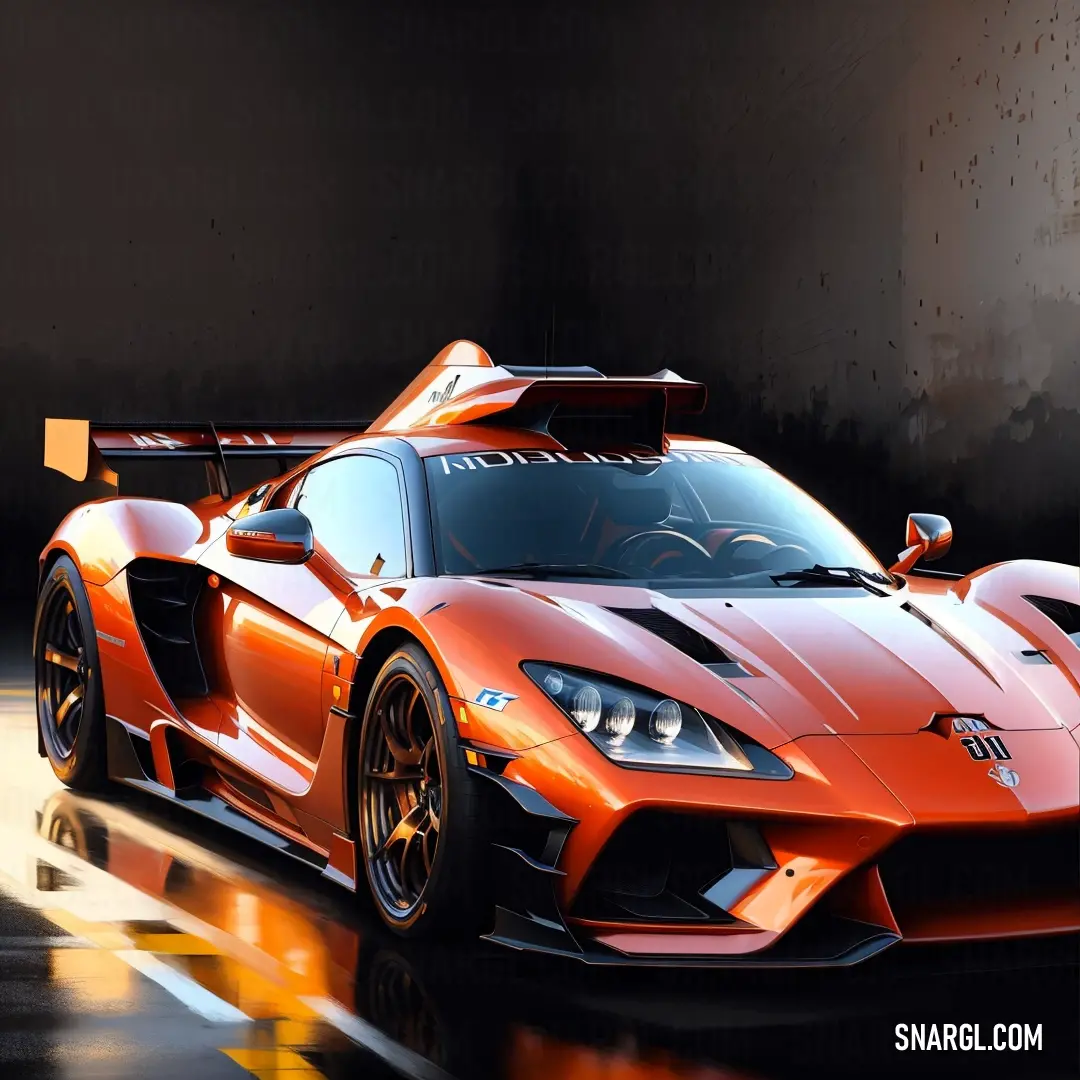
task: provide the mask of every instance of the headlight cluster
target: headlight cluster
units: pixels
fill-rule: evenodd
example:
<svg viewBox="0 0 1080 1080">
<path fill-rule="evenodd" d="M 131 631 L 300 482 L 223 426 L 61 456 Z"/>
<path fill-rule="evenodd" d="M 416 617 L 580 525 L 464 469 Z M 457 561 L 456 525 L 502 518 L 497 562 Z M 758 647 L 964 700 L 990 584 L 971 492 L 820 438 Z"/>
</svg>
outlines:
<svg viewBox="0 0 1080 1080">
<path fill-rule="evenodd" d="M 750 739 L 729 731 L 719 722 L 705 719 L 696 708 L 642 689 L 591 673 L 538 662 L 527 662 L 523 666 L 527 674 L 594 744 L 611 759 L 624 765 L 677 770 L 710 770 L 779 778 L 791 777 L 792 771 L 784 762 Z"/>
</svg>

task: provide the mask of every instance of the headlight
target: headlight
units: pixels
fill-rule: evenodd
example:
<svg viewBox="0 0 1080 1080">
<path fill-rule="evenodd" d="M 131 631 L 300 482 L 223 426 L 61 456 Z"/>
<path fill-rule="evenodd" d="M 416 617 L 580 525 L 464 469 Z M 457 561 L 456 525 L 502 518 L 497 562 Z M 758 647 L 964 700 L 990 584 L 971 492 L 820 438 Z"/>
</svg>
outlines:
<svg viewBox="0 0 1080 1080">
<path fill-rule="evenodd" d="M 794 774 L 784 762 L 748 737 L 731 731 L 715 719 L 704 717 L 698 710 L 686 704 L 604 676 L 538 662 L 524 663 L 525 672 L 588 738 L 609 758 L 625 766 L 675 770 L 703 770 L 773 778 L 788 778 Z"/>
</svg>

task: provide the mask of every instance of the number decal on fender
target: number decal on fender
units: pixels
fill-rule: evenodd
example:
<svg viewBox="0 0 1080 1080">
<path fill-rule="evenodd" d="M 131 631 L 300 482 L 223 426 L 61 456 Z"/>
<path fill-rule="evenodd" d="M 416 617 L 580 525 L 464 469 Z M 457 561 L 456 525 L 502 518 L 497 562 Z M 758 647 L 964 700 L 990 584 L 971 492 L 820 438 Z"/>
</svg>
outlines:
<svg viewBox="0 0 1080 1080">
<path fill-rule="evenodd" d="M 1012 757 L 1000 736 L 995 735 L 984 738 L 978 735 L 970 735 L 959 740 L 974 761 L 989 761 L 992 755 L 996 760 L 1008 760 Z"/>
</svg>

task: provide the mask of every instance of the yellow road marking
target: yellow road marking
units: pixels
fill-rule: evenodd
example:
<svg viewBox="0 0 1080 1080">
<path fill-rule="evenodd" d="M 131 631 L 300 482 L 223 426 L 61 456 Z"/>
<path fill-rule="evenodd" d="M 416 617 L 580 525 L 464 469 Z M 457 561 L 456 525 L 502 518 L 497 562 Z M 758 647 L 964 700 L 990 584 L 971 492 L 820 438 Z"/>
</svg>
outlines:
<svg viewBox="0 0 1080 1080">
<path fill-rule="evenodd" d="M 312 990 L 312 974 L 286 966 L 272 978 L 227 951 L 229 944 L 213 944 L 215 928 L 207 923 L 205 935 L 197 931 L 145 932 L 133 925 L 85 918 L 61 907 L 41 909 L 44 916 L 87 946 L 53 951 L 73 954 L 55 961 L 57 974 L 80 986 L 88 986 L 86 1008 L 111 1008 L 133 991 L 133 970 L 159 983 L 195 1012 L 200 1010 L 168 984 L 177 980 L 163 977 L 170 972 L 196 992 L 204 993 L 221 1008 L 230 1007 L 250 1024 L 241 1040 L 248 1045 L 223 1047 L 220 1051 L 259 1080 L 326 1080 L 325 1076 L 297 1051 L 320 1048 L 325 1038 L 325 1018 L 302 998 Z M 72 874 L 109 875 L 107 871 L 95 870 L 77 856 L 70 858 Z M 63 866 L 67 865 L 67 853 L 49 844 L 49 855 Z M 154 965 L 159 977 L 145 970 L 141 961 Z M 83 974 L 93 978 L 71 978 Z"/>
<path fill-rule="evenodd" d="M 298 1019 L 284 1019 L 276 1021 L 274 1025 L 273 1040 L 274 1045 L 286 1047 L 316 1047 L 319 1043 L 318 1018 L 313 1014 L 311 1019 L 304 1020 Z"/>
<path fill-rule="evenodd" d="M 150 934 L 136 933 L 132 935 L 135 948 L 149 952 L 183 956 L 220 955 L 220 950 L 208 942 L 193 935 L 184 933 Z"/>
<path fill-rule="evenodd" d="M 79 960 L 100 978 L 112 971 L 105 958 L 134 948 L 140 952 L 170 956 L 181 962 L 179 970 L 208 992 L 256 1019 L 261 1015 L 273 1021 L 273 1035 L 261 1046 L 267 1032 L 257 1028 L 252 1031 L 253 1047 L 220 1048 L 223 1053 L 259 1080 L 325 1080 L 324 1074 L 309 1064 L 292 1046 L 317 1046 L 318 1015 L 289 989 L 249 969 L 202 938 L 190 933 L 123 933 L 110 923 L 92 922 L 63 909 L 45 909 L 42 914 L 64 930 L 97 947 L 91 950 L 65 950 L 86 955 Z M 102 984 L 112 996 L 121 997 L 128 991 L 129 968 L 117 964 L 116 976 Z M 294 977 L 288 982 L 305 982 Z"/>
<path fill-rule="evenodd" d="M 97 976 L 106 976 L 106 982 L 90 982 L 89 1001 L 111 1000 L 116 996 L 119 974 L 110 980 L 108 976 L 113 965 L 134 969 L 163 988 L 187 1008 L 211 1021 L 248 1022 L 251 1018 L 185 973 L 170 967 L 151 953 L 132 949 L 129 937 L 107 924 L 90 922 L 62 909 L 41 909 L 42 916 L 97 948 L 90 950 L 66 949 L 53 951 L 52 960 L 57 972 L 69 972 L 84 959 Z M 122 975 L 124 991 L 128 985 L 129 972 Z"/>
<path fill-rule="evenodd" d="M 31 689 L 0 687 L 0 696 L 30 698 L 35 697 L 35 691 Z"/>
<path fill-rule="evenodd" d="M 41 914 L 86 946 L 51 950 L 54 975 L 83 989 L 85 1009 L 113 1008 L 132 994 L 133 969 L 163 986 L 195 1012 L 201 1011 L 136 961 L 141 956 L 164 972 L 166 968 L 223 1007 L 232 1007 L 245 1021 L 256 1020 L 247 1030 L 248 1046 L 220 1048 L 223 1053 L 259 1080 L 327 1080 L 323 1073 L 306 1061 L 295 1048 L 316 1048 L 322 1043 L 322 1021 L 314 1009 L 299 998 L 298 993 L 310 988 L 309 980 L 292 971 L 283 972 L 284 982 L 267 978 L 197 934 L 184 931 L 167 933 L 141 932 L 131 926 L 122 931 L 119 924 L 84 918 L 64 908 L 43 908 Z"/>
<path fill-rule="evenodd" d="M 223 1048 L 222 1052 L 240 1066 L 257 1075 L 264 1073 L 273 1074 L 279 1071 L 288 1071 L 292 1077 L 301 1072 L 313 1078 L 322 1075 L 297 1052 L 289 1048 L 278 1047 L 261 1049 L 233 1048 Z"/>
<path fill-rule="evenodd" d="M 117 930 L 112 925 L 101 923 L 93 923 L 80 918 L 67 911 L 59 909 L 43 909 L 42 915 L 71 934 L 89 941 L 106 950 L 126 950 L 132 947 L 131 938 Z"/>
</svg>

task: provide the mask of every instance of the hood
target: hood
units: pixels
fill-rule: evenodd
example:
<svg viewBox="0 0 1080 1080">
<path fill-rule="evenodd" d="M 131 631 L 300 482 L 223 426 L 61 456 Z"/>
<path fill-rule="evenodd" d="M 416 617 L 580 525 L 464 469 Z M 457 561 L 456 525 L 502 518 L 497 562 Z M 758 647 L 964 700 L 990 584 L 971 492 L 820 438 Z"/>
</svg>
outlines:
<svg viewBox="0 0 1080 1080">
<path fill-rule="evenodd" d="M 733 692 L 789 739 L 811 734 L 912 734 L 927 726 L 937 713 L 977 716 L 999 730 L 1043 729 L 1070 726 L 1078 707 L 1078 693 L 1068 673 L 1041 653 L 1028 635 L 978 604 L 953 592 L 915 594 L 906 588 L 884 598 L 861 590 L 780 590 L 753 595 L 682 595 L 621 587 L 528 582 L 515 584 L 589 622 L 608 639 L 616 635 L 663 664 L 668 685 L 682 673 L 694 691 L 689 703 L 737 726 L 729 711 Z M 700 651 L 677 641 L 678 627 L 648 615 L 649 607 L 697 632 L 718 648 L 731 663 L 710 664 L 711 690 L 700 681 Z M 585 657 L 577 659 L 579 666 L 590 666 Z"/>
</svg>

